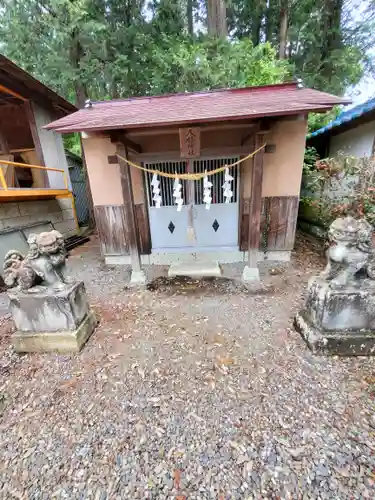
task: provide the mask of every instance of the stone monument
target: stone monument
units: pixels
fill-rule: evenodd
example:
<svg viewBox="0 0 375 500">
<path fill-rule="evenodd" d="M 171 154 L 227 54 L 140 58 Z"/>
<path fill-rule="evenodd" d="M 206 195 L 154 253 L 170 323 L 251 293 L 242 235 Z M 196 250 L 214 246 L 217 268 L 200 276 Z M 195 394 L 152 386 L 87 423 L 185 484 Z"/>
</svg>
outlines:
<svg viewBox="0 0 375 500">
<path fill-rule="evenodd" d="M 25 258 L 18 250 L 12 250 L 7 253 L 4 260 L 4 282 L 9 288 L 8 293 L 11 311 L 17 331 L 12 337 L 12 342 L 17 352 L 44 352 L 48 351 L 65 352 L 78 352 L 94 330 L 96 323 L 94 314 L 90 311 L 83 282 L 75 282 L 66 275 L 66 254 L 63 237 L 58 231 L 53 231 L 37 234 L 31 234 L 28 239 L 29 251 Z"/>
<path fill-rule="evenodd" d="M 305 308 L 296 315 L 294 325 L 314 353 L 330 355 L 375 355 L 375 258 L 372 246 L 372 226 L 364 219 L 357 220 L 351 217 L 338 218 L 330 225 L 329 236 L 330 245 L 327 251 L 327 266 L 320 276 L 314 277 L 309 282 Z"/>
</svg>

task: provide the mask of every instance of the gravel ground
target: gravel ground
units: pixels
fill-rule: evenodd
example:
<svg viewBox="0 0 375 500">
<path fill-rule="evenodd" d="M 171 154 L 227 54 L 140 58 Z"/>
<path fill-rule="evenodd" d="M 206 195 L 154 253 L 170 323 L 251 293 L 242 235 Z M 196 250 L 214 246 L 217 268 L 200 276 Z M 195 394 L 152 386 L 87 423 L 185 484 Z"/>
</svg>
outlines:
<svg viewBox="0 0 375 500">
<path fill-rule="evenodd" d="M 149 290 L 135 292 L 124 287 L 130 271 L 126 268 L 107 268 L 100 263 L 96 240 L 74 251 L 69 260 L 74 275 L 85 280 L 92 306 L 101 323 L 80 355 L 16 355 L 8 345 L 12 327 L 7 313 L 0 320 L 0 420 L 1 455 L 0 498 L 5 499 L 192 499 L 375 499 L 375 371 L 373 358 L 315 358 L 291 327 L 293 315 L 301 304 L 308 277 L 322 267 L 321 258 L 304 241 L 300 242 L 291 268 L 286 271 L 270 270 L 261 293 L 249 293 L 230 281 L 154 280 Z M 150 279 L 164 269 L 149 268 Z M 241 270 L 227 267 L 226 272 L 236 276 Z"/>
</svg>

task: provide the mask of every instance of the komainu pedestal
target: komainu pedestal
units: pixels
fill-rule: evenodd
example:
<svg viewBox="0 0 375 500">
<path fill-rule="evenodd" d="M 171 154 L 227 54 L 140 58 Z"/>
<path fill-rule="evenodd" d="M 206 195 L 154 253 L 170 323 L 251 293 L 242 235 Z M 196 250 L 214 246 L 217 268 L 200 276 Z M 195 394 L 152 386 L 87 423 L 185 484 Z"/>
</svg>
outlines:
<svg viewBox="0 0 375 500">
<path fill-rule="evenodd" d="M 78 352 L 94 330 L 96 323 L 95 318 L 89 307 L 83 282 L 76 282 L 66 275 L 66 255 L 63 238 L 56 230 L 47 233 L 33 234 L 28 237 L 29 251 L 25 257 L 16 250 L 12 250 L 5 255 L 4 266 L 4 282 L 10 289 L 8 293 L 11 311 L 17 331 L 12 337 L 12 342 L 17 352 Z"/>
<path fill-rule="evenodd" d="M 365 284 L 361 284 L 360 288 L 354 285 L 343 288 L 331 288 L 328 283 L 320 278 L 314 278 L 309 285 L 305 309 L 296 314 L 295 321 L 295 326 L 313 352 L 318 354 L 357 355 L 375 355 L 375 282 L 369 281 Z"/>
<path fill-rule="evenodd" d="M 78 282 L 57 290 L 48 289 L 34 293 L 14 290 L 8 292 L 12 315 L 17 331 L 12 337 L 12 342 L 17 352 L 78 352 L 82 347 L 95 328 L 95 318 L 88 305 L 85 288 L 83 282 Z"/>
<path fill-rule="evenodd" d="M 372 227 L 364 220 L 356 220 L 350 217 L 345 217 L 333 222 L 329 230 L 330 246 L 327 252 L 327 266 L 320 276 L 310 279 L 305 308 L 296 315 L 294 322 L 296 330 L 300 332 L 307 344 L 314 353 L 333 355 L 375 355 L 375 302 L 374 257 L 371 240 L 372 234 Z"/>
</svg>

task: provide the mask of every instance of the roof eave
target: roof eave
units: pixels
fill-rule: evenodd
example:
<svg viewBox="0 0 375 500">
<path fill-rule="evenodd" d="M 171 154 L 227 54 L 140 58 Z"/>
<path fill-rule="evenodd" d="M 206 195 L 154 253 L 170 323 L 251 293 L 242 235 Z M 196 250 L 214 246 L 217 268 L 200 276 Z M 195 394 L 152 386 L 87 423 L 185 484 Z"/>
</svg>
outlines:
<svg viewBox="0 0 375 500">
<path fill-rule="evenodd" d="M 314 133 L 308 135 L 306 139 L 313 139 L 316 137 L 328 137 L 332 135 L 337 135 L 346 131 L 357 127 L 358 126 L 375 120 L 375 109 L 369 111 L 347 121 L 336 125 L 317 134 L 313 135 Z"/>
<path fill-rule="evenodd" d="M 57 127 L 53 125 L 59 121 L 53 122 L 43 127 L 49 130 L 54 130 L 59 133 L 90 132 L 96 132 L 100 131 L 124 129 L 125 128 L 128 130 L 146 128 L 182 125 L 188 125 L 202 123 L 207 123 L 221 121 L 229 121 L 248 120 L 271 117 L 276 117 L 306 114 L 313 112 L 324 112 L 332 108 L 336 104 L 325 104 L 311 108 L 295 109 L 290 111 L 262 113 L 237 116 L 223 116 L 205 119 L 183 120 L 171 122 L 159 122 L 139 124 L 132 126 L 126 124 L 109 126 L 79 127 L 75 126 Z"/>
</svg>

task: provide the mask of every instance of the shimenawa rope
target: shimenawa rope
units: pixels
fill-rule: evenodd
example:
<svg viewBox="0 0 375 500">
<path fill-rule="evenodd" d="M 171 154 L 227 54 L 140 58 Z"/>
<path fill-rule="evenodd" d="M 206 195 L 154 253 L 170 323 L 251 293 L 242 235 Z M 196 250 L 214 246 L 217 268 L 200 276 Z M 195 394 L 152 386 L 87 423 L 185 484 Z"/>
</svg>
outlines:
<svg viewBox="0 0 375 500">
<path fill-rule="evenodd" d="M 163 172 L 159 170 L 155 169 L 150 169 L 137 164 L 125 158 L 118 154 L 117 153 L 117 157 L 131 166 L 150 173 L 165 177 L 176 179 L 176 178 L 184 180 L 198 180 L 208 176 L 214 175 L 228 168 L 232 168 L 251 158 L 265 147 L 267 143 L 265 143 L 256 150 L 245 157 L 229 165 L 227 164 L 223 166 L 210 171 L 199 173 L 188 173 L 174 174 Z"/>
</svg>

